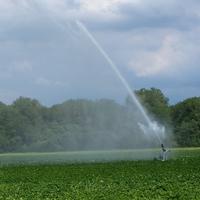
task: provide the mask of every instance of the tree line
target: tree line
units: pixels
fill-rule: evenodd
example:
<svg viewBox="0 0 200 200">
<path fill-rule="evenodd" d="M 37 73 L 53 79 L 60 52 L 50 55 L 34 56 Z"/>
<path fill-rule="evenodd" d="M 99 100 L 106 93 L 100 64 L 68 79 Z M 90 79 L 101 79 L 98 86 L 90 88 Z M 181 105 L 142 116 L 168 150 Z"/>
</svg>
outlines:
<svg viewBox="0 0 200 200">
<path fill-rule="evenodd" d="M 98 149 L 116 149 L 139 148 L 150 147 L 147 145 L 155 145 L 154 141 L 148 142 L 138 126 L 138 121 L 142 120 L 139 111 L 132 101 L 128 96 L 124 104 L 120 104 L 112 100 L 107 99 L 93 100 L 82 99 L 72 100 L 68 100 L 62 103 L 48 107 L 41 105 L 37 100 L 24 97 L 20 97 L 10 105 L 0 102 L 0 152 L 6 152 L 45 151 L 89 150 Z M 175 145 L 182 146 L 200 146 L 200 97 L 190 98 L 171 106 L 168 99 L 164 95 L 161 90 L 154 88 L 149 89 L 141 89 L 135 92 L 147 111 L 150 115 L 152 119 L 156 120 L 168 127 L 173 134 L 173 137 L 176 142 Z"/>
</svg>

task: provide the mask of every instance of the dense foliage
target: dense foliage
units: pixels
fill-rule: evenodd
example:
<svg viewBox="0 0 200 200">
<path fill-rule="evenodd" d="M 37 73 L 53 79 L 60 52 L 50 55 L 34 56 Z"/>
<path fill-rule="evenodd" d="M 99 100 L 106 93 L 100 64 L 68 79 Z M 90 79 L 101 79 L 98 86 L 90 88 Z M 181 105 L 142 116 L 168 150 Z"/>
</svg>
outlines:
<svg viewBox="0 0 200 200">
<path fill-rule="evenodd" d="M 142 147 L 149 147 L 138 125 L 138 121 L 142 120 L 141 114 L 129 97 L 127 97 L 125 106 L 112 100 L 104 99 L 94 101 L 82 99 L 76 100 L 69 100 L 61 104 L 55 105 L 51 107 L 46 107 L 42 105 L 36 100 L 28 98 L 21 97 L 10 105 L 0 103 L 0 152 L 29 151 L 56 151 L 98 149 L 122 149 Z M 152 88 L 150 89 L 143 89 L 136 91 L 138 97 L 152 118 L 170 128 L 174 127 L 174 136 L 178 145 L 185 146 L 200 146 L 200 98 L 194 98 L 186 100 L 173 106 L 169 106 L 168 100 L 159 89 Z"/>
<path fill-rule="evenodd" d="M 53 151 L 76 150 L 98 149 L 127 148 L 137 147 L 137 145 L 141 143 L 142 137 L 141 131 L 137 125 L 137 119 L 133 112 L 129 112 L 127 107 L 119 104 L 111 100 L 104 99 L 95 101 L 87 100 L 69 100 L 61 104 L 53 106 L 49 108 L 43 106 L 36 100 L 20 97 L 11 105 L 0 104 L 0 149 L 2 152 L 21 151 Z"/>
<path fill-rule="evenodd" d="M 138 97 L 140 101 L 153 118 L 154 118 L 158 121 L 159 121 L 163 124 L 167 125 L 170 124 L 171 120 L 170 118 L 170 114 L 169 99 L 166 97 L 164 95 L 161 90 L 154 88 L 147 89 L 143 88 L 139 90 L 138 90 L 135 92 Z"/>
<path fill-rule="evenodd" d="M 200 199 L 200 189 L 199 185 L 200 173 L 200 157 L 185 157 L 175 160 L 170 160 L 166 162 L 154 161 L 140 161 L 93 164 L 77 164 L 69 165 L 65 164 L 49 165 L 19 166 L 0 167 L 0 200 L 12 200 L 17 199 L 26 200 L 32 199 L 43 200 L 51 199 L 86 200 L 91 199 L 98 200 L 107 199 L 126 200 L 149 199 L 165 199 L 196 200 Z M 199 151 L 195 152 L 199 155 Z"/>
<path fill-rule="evenodd" d="M 196 97 L 187 99 L 172 106 L 170 106 L 168 100 L 160 90 L 155 88 L 149 89 L 142 89 L 135 92 L 144 106 L 150 114 L 154 118 L 159 121 L 167 127 L 173 132 L 173 136 L 176 143 L 176 145 L 184 147 L 190 147 L 194 146 L 195 147 L 200 146 L 200 97 Z"/>
<path fill-rule="evenodd" d="M 174 106 L 172 106 L 172 119 L 174 126 L 174 130 L 177 143 L 181 146 L 200 146 L 200 97 L 193 97 L 195 98 L 191 98 L 179 103 Z"/>
</svg>

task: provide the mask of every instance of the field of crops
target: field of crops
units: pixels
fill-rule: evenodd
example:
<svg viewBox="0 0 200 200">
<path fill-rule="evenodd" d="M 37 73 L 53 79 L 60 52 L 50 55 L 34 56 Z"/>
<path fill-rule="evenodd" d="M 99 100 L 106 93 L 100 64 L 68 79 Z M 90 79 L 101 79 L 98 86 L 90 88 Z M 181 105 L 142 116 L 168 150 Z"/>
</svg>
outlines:
<svg viewBox="0 0 200 200">
<path fill-rule="evenodd" d="M 0 156 L 0 160 L 2 164 L 0 168 L 0 200 L 12 199 L 42 199 L 63 199 L 71 200 L 108 199 L 112 200 L 125 199 L 178 199 L 182 200 L 187 199 L 200 199 L 200 149 L 175 149 L 173 155 L 177 155 L 165 162 L 157 160 L 123 161 L 116 161 L 100 163 L 80 163 L 72 164 L 63 162 L 59 163 L 49 164 L 45 163 L 41 164 L 28 164 L 28 154 L 8 154 Z M 15 165 L 11 164 L 11 160 L 15 157 L 15 161 L 21 156 L 24 165 Z M 57 155 L 42 154 L 43 158 L 47 157 L 51 158 Z M 30 154 L 36 157 L 40 154 Z M 92 159 L 90 154 L 88 157 Z M 99 151 L 99 156 L 102 156 Z M 58 157 L 60 156 L 58 152 Z"/>
</svg>

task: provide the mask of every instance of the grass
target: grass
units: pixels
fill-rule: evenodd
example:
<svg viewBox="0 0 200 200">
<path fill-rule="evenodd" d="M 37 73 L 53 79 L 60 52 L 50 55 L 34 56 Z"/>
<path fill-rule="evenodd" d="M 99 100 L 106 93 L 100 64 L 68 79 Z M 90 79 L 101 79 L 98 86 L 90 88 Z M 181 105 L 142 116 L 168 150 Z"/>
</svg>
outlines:
<svg viewBox="0 0 200 200">
<path fill-rule="evenodd" d="M 63 152 L 41 153 L 16 153 L 0 154 L 0 165 L 21 164 L 31 164 L 60 163 L 70 163 L 101 162 L 113 161 L 126 160 L 141 160 L 152 159 L 160 154 L 158 149 L 150 149 L 148 150 L 124 150 L 102 151 L 85 151 Z"/>
<path fill-rule="evenodd" d="M 30 153 L 12 153 L 0 154 L 0 165 L 8 165 L 12 164 L 16 165 L 27 164 L 42 164 L 49 163 L 47 164 L 62 163 L 80 163 L 91 162 L 89 163 L 96 162 L 104 162 L 128 160 L 150 160 L 157 159 L 159 155 L 160 149 L 143 149 L 139 150 L 124 150 L 102 151 L 86 151 L 62 152 L 42 153 L 38 153 L 34 152 Z M 198 156 L 200 151 L 200 148 L 175 148 L 170 150 L 169 158 L 191 157 Z"/>
<path fill-rule="evenodd" d="M 65 153 L 63 152 L 51 154 L 39 154 L 35 153 L 29 154 L 6 154 L 0 155 L 0 159 L 2 163 L 4 158 L 4 163 L 0 169 L 0 200 L 17 199 L 39 199 L 37 200 L 54 199 L 81 200 L 88 199 L 106 199 L 114 200 L 129 199 L 133 200 L 138 199 L 196 199 L 200 200 L 200 149 L 196 148 L 189 149 L 172 149 L 173 158 L 165 162 L 155 160 L 126 161 L 99 163 L 82 163 L 68 164 L 81 156 L 85 156 L 91 159 L 98 155 L 105 159 L 120 152 L 83 152 Z M 38 164 L 31 162 L 31 156 L 35 157 L 42 156 L 38 161 L 42 158 L 50 157 L 54 162 L 57 155 L 63 158 L 62 163 L 47 164 L 48 158 L 42 164 Z M 120 151 L 122 155 L 127 155 L 145 152 L 146 151 Z M 18 158 L 23 157 L 22 161 L 23 165 L 17 165 L 10 161 L 14 158 Z M 71 155 L 71 160 L 65 160 L 65 158 Z M 157 150 L 150 150 L 156 153 Z M 76 159 L 72 160 L 75 155 Z M 106 153 L 110 153 L 109 157 Z M 11 163 L 8 163 L 5 158 Z M 32 165 L 27 165 L 26 162 L 30 164 Z"/>
</svg>

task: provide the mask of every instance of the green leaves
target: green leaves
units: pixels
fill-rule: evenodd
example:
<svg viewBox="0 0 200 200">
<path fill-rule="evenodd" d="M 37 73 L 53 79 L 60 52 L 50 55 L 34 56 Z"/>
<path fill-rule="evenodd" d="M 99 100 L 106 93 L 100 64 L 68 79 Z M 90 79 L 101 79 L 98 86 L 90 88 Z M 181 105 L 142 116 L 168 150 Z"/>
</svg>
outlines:
<svg viewBox="0 0 200 200">
<path fill-rule="evenodd" d="M 184 101 L 172 107 L 172 118 L 175 129 L 175 137 L 178 144 L 182 146 L 199 146 L 200 144 L 200 98 L 194 97 L 196 98 L 191 98 Z"/>
<path fill-rule="evenodd" d="M 62 200 L 69 199 L 73 200 L 104 199 L 131 200 L 148 199 L 174 199 L 187 200 L 200 199 L 199 175 L 200 157 L 185 157 L 184 159 L 170 160 L 166 162 L 150 161 L 117 162 L 113 163 L 80 164 L 72 165 L 63 164 L 61 165 L 45 165 L 23 166 L 17 166 L 1 167 L 0 172 L 0 199 L 4 200 L 7 199 L 35 199 L 39 200 L 48 199 L 57 199 Z M 194 155 L 199 154 L 198 149 Z"/>
<path fill-rule="evenodd" d="M 169 101 L 167 97 L 165 97 L 161 90 L 154 88 L 147 89 L 143 88 L 139 90 L 138 90 L 135 92 L 140 100 L 141 102 L 150 114 L 151 116 L 152 114 L 154 118 L 164 124 L 170 123 L 170 108 L 168 102 Z"/>
<path fill-rule="evenodd" d="M 74 100 L 68 100 L 61 104 L 58 104 L 51 107 L 46 107 L 42 105 L 36 100 L 24 97 L 20 97 L 11 105 L 7 105 L 0 102 L 0 152 L 9 152 L 52 151 L 83 150 L 116 149 L 126 149 L 147 147 L 149 144 L 153 146 L 156 145 L 153 141 L 148 142 L 138 125 L 138 121 L 144 121 L 143 117 L 140 112 L 133 103 L 129 97 L 127 97 L 126 106 L 109 99 L 93 100 L 80 99 Z M 183 146 L 200 146 L 200 98 L 195 97 L 184 101 L 173 106 L 169 106 L 168 100 L 161 90 L 155 88 L 147 89 L 136 90 L 136 94 L 152 118 L 160 122 L 166 127 L 168 137 L 166 141 L 177 141 L 173 143 Z M 174 137 L 170 133 L 174 131 Z"/>
</svg>

